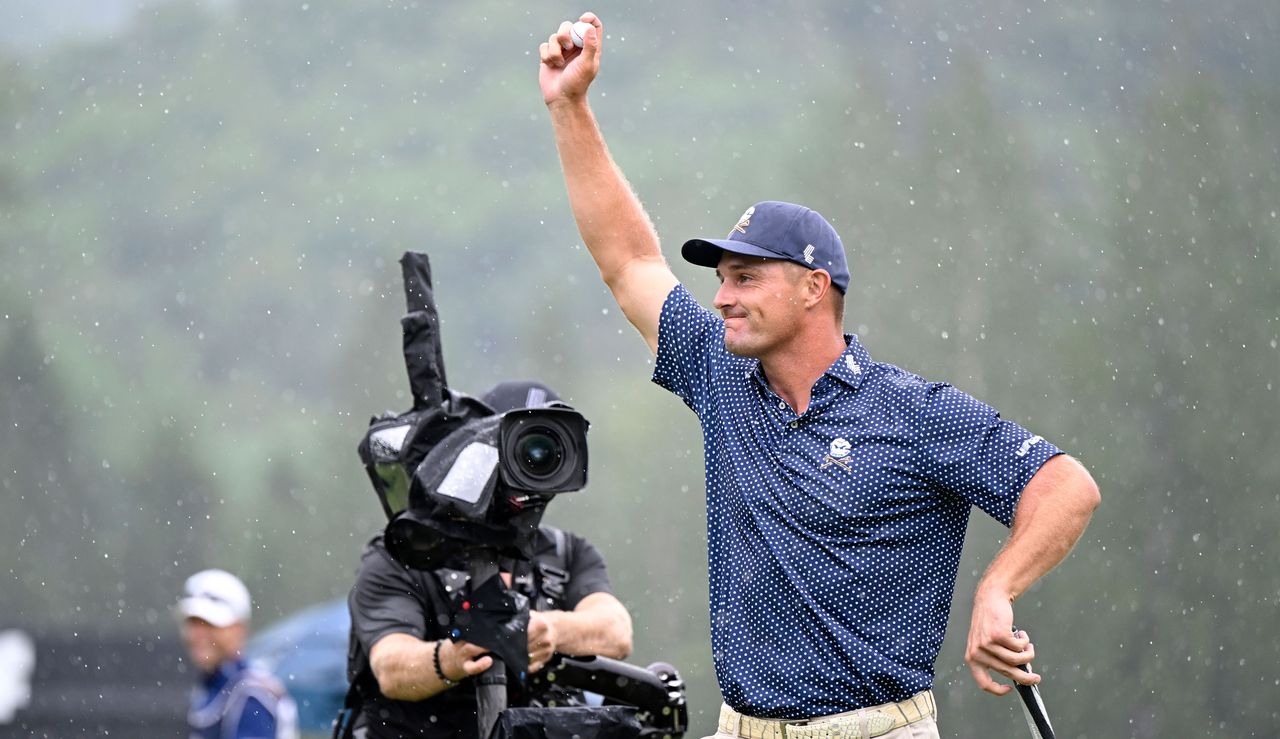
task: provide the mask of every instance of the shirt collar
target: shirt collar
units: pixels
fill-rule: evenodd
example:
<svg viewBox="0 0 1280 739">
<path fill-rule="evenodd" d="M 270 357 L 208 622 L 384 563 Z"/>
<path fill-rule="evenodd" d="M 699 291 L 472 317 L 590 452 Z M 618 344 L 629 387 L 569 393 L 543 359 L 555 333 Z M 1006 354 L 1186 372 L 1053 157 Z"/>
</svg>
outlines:
<svg viewBox="0 0 1280 739">
<path fill-rule="evenodd" d="M 861 384 L 872 363 L 870 356 L 854 334 L 844 334 L 847 345 L 845 350 L 827 370 L 825 374 L 845 383 L 852 389 L 857 389 Z"/>
<path fill-rule="evenodd" d="M 824 373 L 823 377 L 831 376 L 847 385 L 852 389 L 857 389 L 861 384 L 872 363 L 869 354 L 859 341 L 855 334 L 843 334 L 847 345 L 845 350 Z M 759 360 L 753 358 L 751 368 L 746 374 L 754 377 L 761 387 L 770 389 Z"/>
</svg>

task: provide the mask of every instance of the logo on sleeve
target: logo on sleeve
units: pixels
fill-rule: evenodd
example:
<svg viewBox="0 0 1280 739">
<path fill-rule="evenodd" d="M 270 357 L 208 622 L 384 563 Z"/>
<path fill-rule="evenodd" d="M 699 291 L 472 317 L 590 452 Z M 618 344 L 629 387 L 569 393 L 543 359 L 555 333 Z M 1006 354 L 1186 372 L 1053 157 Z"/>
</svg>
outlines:
<svg viewBox="0 0 1280 739">
<path fill-rule="evenodd" d="M 1025 457 L 1029 452 L 1032 447 L 1043 440 L 1042 436 L 1036 435 L 1025 440 L 1016 452 L 1016 456 L 1020 458 Z"/>
<path fill-rule="evenodd" d="M 849 473 L 852 471 L 852 460 L 849 456 L 851 452 L 851 443 L 842 438 L 836 438 L 831 443 L 829 449 L 829 453 L 824 459 L 819 469 L 825 469 L 833 465 L 837 466 Z"/>
</svg>

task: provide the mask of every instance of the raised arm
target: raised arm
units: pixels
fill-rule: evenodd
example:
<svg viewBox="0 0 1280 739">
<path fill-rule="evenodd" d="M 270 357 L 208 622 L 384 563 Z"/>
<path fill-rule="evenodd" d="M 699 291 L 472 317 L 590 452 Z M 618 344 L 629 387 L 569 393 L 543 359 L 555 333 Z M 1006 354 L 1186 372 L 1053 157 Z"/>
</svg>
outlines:
<svg viewBox="0 0 1280 739">
<path fill-rule="evenodd" d="M 611 157 L 587 100 L 587 90 L 599 71 L 602 42 L 602 24 L 594 14 L 586 13 L 580 19 L 592 25 L 580 50 L 571 42 L 567 20 L 540 48 L 539 82 L 550 114 L 572 210 L 581 235 L 604 280 L 628 320 L 637 328 L 652 351 L 656 352 L 659 315 L 665 298 L 678 281 L 662 257 L 657 234 L 640 201 Z"/>
<path fill-rule="evenodd" d="M 1013 602 L 1064 558 L 1082 534 L 1100 500 L 1097 486 L 1085 468 L 1068 455 L 1058 455 L 1047 461 L 1024 488 L 1016 508 L 1008 541 L 989 566 L 977 587 L 965 658 L 975 681 L 985 690 L 997 695 L 1007 694 L 1012 688 L 994 681 L 988 672 L 994 672 L 1022 684 L 1039 683 L 1039 676 L 1017 669 L 1034 658 L 1034 650 L 1025 632 L 1013 635 Z"/>
</svg>

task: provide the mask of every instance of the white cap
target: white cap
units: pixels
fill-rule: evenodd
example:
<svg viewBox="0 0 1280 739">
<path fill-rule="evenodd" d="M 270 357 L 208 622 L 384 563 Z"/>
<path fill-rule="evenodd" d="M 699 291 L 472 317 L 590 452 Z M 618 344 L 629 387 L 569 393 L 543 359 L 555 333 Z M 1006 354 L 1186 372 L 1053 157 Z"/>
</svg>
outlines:
<svg viewBox="0 0 1280 739">
<path fill-rule="evenodd" d="M 218 569 L 209 569 L 197 573 L 186 580 L 183 594 L 175 608 L 175 613 L 181 618 L 199 618 L 217 627 L 224 627 L 241 622 L 248 622 L 251 614 L 251 603 L 249 591 L 240 579 L 228 572 Z"/>
</svg>

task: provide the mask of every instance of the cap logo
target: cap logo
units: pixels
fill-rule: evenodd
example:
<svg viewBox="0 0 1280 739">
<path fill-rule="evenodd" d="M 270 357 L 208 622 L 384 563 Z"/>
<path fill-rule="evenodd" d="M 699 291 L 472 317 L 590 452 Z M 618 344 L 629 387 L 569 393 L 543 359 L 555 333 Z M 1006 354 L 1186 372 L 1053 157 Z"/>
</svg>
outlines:
<svg viewBox="0 0 1280 739">
<path fill-rule="evenodd" d="M 202 598 L 222 604 L 229 605 L 226 599 L 215 593 L 205 591 L 203 592 L 198 592 L 193 594 L 193 597 Z"/>
<path fill-rule="evenodd" d="M 814 260 L 813 255 L 815 248 L 812 244 L 808 244 L 805 249 L 803 253 L 804 259 L 807 264 L 812 264 Z"/>
<path fill-rule="evenodd" d="M 750 224 L 751 217 L 754 213 L 755 208 L 751 205 L 744 213 L 737 224 L 731 231 L 737 231 L 746 234 L 746 229 Z"/>
</svg>

